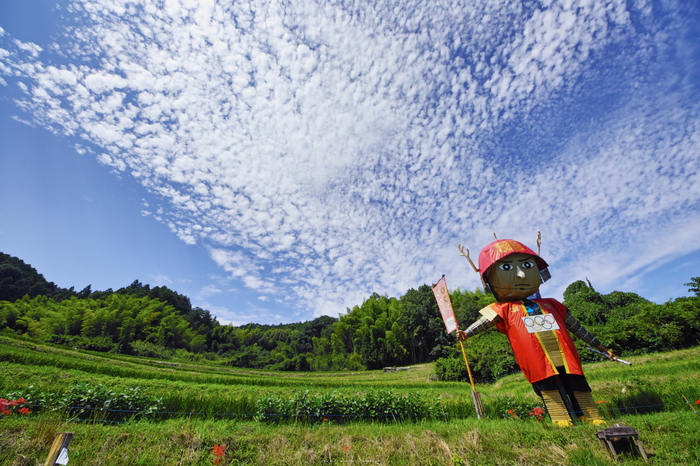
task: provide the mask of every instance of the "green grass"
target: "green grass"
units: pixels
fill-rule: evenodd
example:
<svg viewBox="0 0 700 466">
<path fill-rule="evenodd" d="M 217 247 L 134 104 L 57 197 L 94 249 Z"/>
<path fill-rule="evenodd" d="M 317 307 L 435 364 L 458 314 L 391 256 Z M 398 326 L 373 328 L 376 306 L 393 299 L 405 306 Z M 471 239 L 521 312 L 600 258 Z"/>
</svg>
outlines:
<svg viewBox="0 0 700 466">
<path fill-rule="evenodd" d="M 188 364 L 164 365 L 158 360 L 75 350 L 0 337 L 0 390 L 6 392 L 26 390 L 31 384 L 38 391 L 62 393 L 77 382 L 102 383 L 118 390 L 140 385 L 152 395 L 163 399 L 167 411 L 243 414 L 252 414 L 254 401 L 264 395 L 291 397 L 298 391 L 309 390 L 313 393 L 325 393 L 333 390 L 345 393 L 383 389 L 405 394 L 420 392 L 426 399 L 439 400 L 448 416 L 460 418 L 474 415 L 469 386 L 465 383 L 429 381 L 433 370 L 431 364 L 416 366 L 405 372 L 387 373 L 376 371 L 321 373 L 285 373 L 232 368 L 213 364 Z M 681 393 L 692 399 L 700 398 L 700 347 L 688 350 L 634 357 L 632 367 L 605 361 L 586 365 L 585 371 L 596 399 L 602 401 L 611 415 L 623 414 L 632 408 L 640 407 L 637 411 L 659 410 L 651 405 L 664 405 L 662 409 L 684 409 Z M 501 398 L 510 397 L 536 405 L 539 401 L 521 373 L 503 378 L 493 385 L 477 386 L 486 407 L 495 416 L 501 414 L 493 411 L 503 404 Z"/>
<path fill-rule="evenodd" d="M 476 420 L 468 383 L 431 382 L 432 365 L 419 365 L 406 372 L 388 373 L 377 371 L 321 373 L 284 373 L 232 368 L 211 362 L 163 364 L 158 360 L 75 350 L 0 337 L 0 398 L 6 394 L 30 389 L 63 393 L 78 382 L 101 383 L 115 390 L 139 386 L 155 397 L 162 397 L 167 411 L 243 414 L 254 414 L 256 400 L 266 394 L 288 399 L 301 390 L 309 390 L 311 395 L 338 392 L 347 394 L 386 390 L 404 394 L 419 393 L 426 401 L 439 401 L 446 418 L 398 423 L 355 422 L 338 425 L 327 422 L 307 424 L 290 420 L 277 424 L 258 423 L 244 417 L 233 420 L 197 415 L 184 415 L 164 421 L 144 420 L 118 425 L 70 422 L 58 413 L 44 412 L 37 416 L 0 418 L 0 464 L 42 464 L 56 431 L 76 432 L 70 451 L 71 464 L 214 464 L 210 449 L 215 443 L 228 445 L 222 464 L 327 464 L 353 461 L 359 464 L 578 464 L 583 465 L 612 464 L 594 434 L 596 429 L 587 425 L 564 429 L 528 418 L 526 409 L 540 402 L 521 373 L 509 376 L 492 385 L 478 385 L 487 413 L 487 419 Z M 693 401 L 700 399 L 700 348 L 630 358 L 634 366 L 605 362 L 587 364 L 584 368 L 595 398 L 612 424 L 620 422 L 638 429 L 647 451 L 652 454 L 649 464 L 700 464 L 700 443 L 697 439 L 700 419 L 683 400 L 682 395 Z M 510 406 L 521 409 L 518 420 L 505 414 Z M 640 459 L 628 458 L 624 464 L 643 464 Z"/>
<path fill-rule="evenodd" d="M 212 465 L 214 457 L 211 452 L 213 444 L 226 444 L 222 465 L 298 465 L 347 464 L 411 465 L 603 465 L 614 464 L 595 436 L 595 428 L 588 426 L 561 429 L 550 424 L 526 421 L 482 420 L 468 419 L 452 421 L 391 424 L 369 424 L 297 426 L 270 426 L 261 423 L 179 419 L 160 423 L 140 422 L 114 426 L 68 423 L 58 420 L 3 419 L 0 443 L 0 464 L 36 464 L 45 458 L 53 435 L 60 431 L 72 431 L 76 434 L 69 448 L 70 464 L 89 465 L 123 464 L 136 465 Z M 626 417 L 622 421 L 640 431 L 640 437 L 653 465 L 677 465 L 700 464 L 697 434 L 700 421 L 691 411 Z M 628 465 L 643 465 L 642 459 L 627 456 L 623 463 Z"/>
</svg>

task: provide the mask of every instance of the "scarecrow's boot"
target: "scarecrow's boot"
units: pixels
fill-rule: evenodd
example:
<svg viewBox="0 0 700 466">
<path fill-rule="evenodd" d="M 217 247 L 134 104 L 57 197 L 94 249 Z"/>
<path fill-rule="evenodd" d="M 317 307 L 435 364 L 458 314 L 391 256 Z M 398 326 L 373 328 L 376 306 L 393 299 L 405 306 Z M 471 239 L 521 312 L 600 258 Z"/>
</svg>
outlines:
<svg viewBox="0 0 700 466">
<path fill-rule="evenodd" d="M 554 390 L 552 391 L 542 391 L 541 395 L 548 413 L 553 423 L 561 427 L 573 426 L 573 424 L 570 417 L 564 402 L 558 390 Z"/>
<path fill-rule="evenodd" d="M 606 425 L 606 423 L 600 414 L 592 397 L 592 392 L 581 392 L 575 391 L 573 393 L 580 406 L 583 415 L 580 419 L 582 422 L 596 426 Z"/>
</svg>

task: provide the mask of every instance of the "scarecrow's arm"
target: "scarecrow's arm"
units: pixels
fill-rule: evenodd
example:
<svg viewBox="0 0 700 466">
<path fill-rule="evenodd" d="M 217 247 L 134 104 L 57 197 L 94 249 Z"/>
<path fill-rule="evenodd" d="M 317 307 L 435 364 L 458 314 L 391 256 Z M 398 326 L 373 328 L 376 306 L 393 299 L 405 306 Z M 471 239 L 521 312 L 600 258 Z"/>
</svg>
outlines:
<svg viewBox="0 0 700 466">
<path fill-rule="evenodd" d="M 482 316 L 480 318 L 467 328 L 466 332 L 469 337 L 472 337 L 477 334 L 485 331 L 490 329 L 496 325 L 500 319 L 497 315 L 495 319 L 490 320 L 486 317 Z"/>
<path fill-rule="evenodd" d="M 592 334 L 583 327 L 568 309 L 567 310 L 565 320 L 565 324 L 567 328 L 572 334 L 591 346 L 609 355 L 610 359 L 616 359 L 616 356 Z"/>
<path fill-rule="evenodd" d="M 471 337 L 488 330 L 497 325 L 497 323 L 501 321 L 501 317 L 493 311 L 490 307 L 486 307 L 479 312 L 483 315 L 479 319 L 469 326 L 466 331 L 460 331 L 457 337 L 461 340 Z"/>
</svg>

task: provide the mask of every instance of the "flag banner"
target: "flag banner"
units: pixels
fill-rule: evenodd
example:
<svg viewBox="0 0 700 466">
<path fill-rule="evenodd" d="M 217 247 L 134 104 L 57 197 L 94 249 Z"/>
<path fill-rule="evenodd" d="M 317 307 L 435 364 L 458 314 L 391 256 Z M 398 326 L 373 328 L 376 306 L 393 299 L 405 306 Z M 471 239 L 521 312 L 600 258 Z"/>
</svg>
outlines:
<svg viewBox="0 0 700 466">
<path fill-rule="evenodd" d="M 450 298 L 445 281 L 444 275 L 433 288 L 432 288 L 438 304 L 442 317 L 447 329 L 448 334 L 454 332 L 459 327 L 453 310 Z"/>
</svg>

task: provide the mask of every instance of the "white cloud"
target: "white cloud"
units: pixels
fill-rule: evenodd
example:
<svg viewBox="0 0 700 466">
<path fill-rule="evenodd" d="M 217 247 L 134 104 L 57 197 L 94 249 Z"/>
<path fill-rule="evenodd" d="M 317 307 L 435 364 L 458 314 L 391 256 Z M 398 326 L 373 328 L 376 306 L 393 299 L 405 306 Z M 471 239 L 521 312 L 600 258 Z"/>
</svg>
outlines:
<svg viewBox="0 0 700 466">
<path fill-rule="evenodd" d="M 210 297 L 219 294 L 223 292 L 215 285 L 211 284 L 205 286 L 200 289 L 196 296 L 197 299 L 201 300 L 205 300 Z"/>
<path fill-rule="evenodd" d="M 533 244 L 538 230 L 544 232 L 546 257 L 556 271 L 551 290 L 586 273 L 614 283 L 696 246 L 671 244 L 639 261 L 639 252 L 665 235 L 698 233 L 699 106 L 689 50 L 698 46 L 671 39 L 688 27 L 672 2 L 663 19 L 650 17 L 646 8 L 619 0 L 550 2 L 366 2 L 351 7 L 306 1 L 284 4 L 254 1 L 229 3 L 167 1 L 163 10 L 148 2 L 134 2 L 126 6 L 105 0 L 81 0 L 69 10 L 86 16 L 61 47 L 68 63 L 46 66 L 41 47 L 17 43 L 12 52 L 0 56 L 0 74 L 29 90 L 19 105 L 41 126 L 91 142 L 101 163 L 133 176 L 168 203 L 157 214 L 183 242 L 205 244 L 213 261 L 249 289 L 315 312 L 334 314 L 361 302 L 370 292 L 397 294 L 447 274 L 451 286 L 475 287 L 479 279 L 458 256 L 457 243 L 467 244 L 475 257 L 494 231 Z"/>
<path fill-rule="evenodd" d="M 155 286 L 163 286 L 172 284 L 172 282 L 170 278 L 162 274 L 158 274 L 156 275 L 150 275 L 148 276 L 152 279 Z"/>
</svg>

